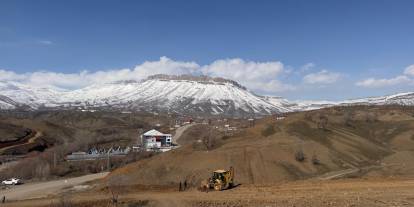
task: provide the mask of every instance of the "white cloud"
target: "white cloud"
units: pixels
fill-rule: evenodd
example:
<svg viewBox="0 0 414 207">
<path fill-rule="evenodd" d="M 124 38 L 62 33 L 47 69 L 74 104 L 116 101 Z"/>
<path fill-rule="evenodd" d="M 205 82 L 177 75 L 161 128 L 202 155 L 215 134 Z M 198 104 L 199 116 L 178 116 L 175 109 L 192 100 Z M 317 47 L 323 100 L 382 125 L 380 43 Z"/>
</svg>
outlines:
<svg viewBox="0 0 414 207">
<path fill-rule="evenodd" d="M 239 82 L 251 90 L 269 93 L 295 89 L 292 85 L 285 84 L 278 80 L 279 76 L 285 72 L 283 64 L 277 61 L 269 62 L 261 62 L 245 61 L 241 59 L 229 59 L 217 60 L 210 64 L 201 66 L 195 62 L 176 61 L 162 56 L 158 61 L 148 61 L 136 66 L 132 69 L 123 69 L 100 71 L 92 72 L 86 71 L 82 71 L 78 73 L 59 73 L 47 71 L 40 71 L 29 73 L 18 74 L 12 71 L 0 70 L 0 81 L 15 81 L 37 86 L 52 86 L 69 89 L 79 88 L 98 83 L 112 82 L 122 80 L 141 80 L 150 75 L 159 74 L 168 74 L 172 75 L 187 74 L 201 74 L 231 79 Z"/>
<path fill-rule="evenodd" d="M 299 71 L 302 73 L 310 70 L 316 66 L 314 63 L 308 63 L 306 64 L 302 66 L 301 66 Z"/>
<path fill-rule="evenodd" d="M 122 69 L 92 72 L 86 71 L 82 71 L 78 73 L 61 73 L 46 71 L 40 71 L 29 73 L 18 74 L 12 71 L 0 70 L 0 81 L 14 81 L 36 86 L 52 86 L 64 88 L 81 88 L 92 84 L 112 82 L 122 80 L 141 80 L 149 75 L 160 74 L 192 74 L 201 67 L 193 62 L 186 62 L 174 61 L 166 57 L 162 57 L 157 61 L 147 61 L 140 65 L 138 65 L 133 69 Z"/>
<path fill-rule="evenodd" d="M 323 70 L 316 73 L 312 73 L 308 74 L 303 77 L 303 82 L 307 84 L 330 84 L 334 83 L 340 79 L 342 75 L 339 73 L 330 72 L 326 70 Z"/>
<path fill-rule="evenodd" d="M 393 78 L 379 78 L 381 79 L 375 78 L 369 78 L 355 83 L 355 85 L 363 87 L 372 88 L 376 88 L 392 86 L 406 84 L 414 84 L 414 79 L 413 79 L 408 76 L 414 76 L 414 63 L 413 65 L 407 66 L 404 71 L 404 73 Z"/>
<path fill-rule="evenodd" d="M 239 82 L 246 87 L 255 91 L 267 92 L 278 92 L 292 89 L 293 87 L 289 85 L 281 83 L 278 79 L 281 74 L 285 72 L 284 67 L 282 63 L 277 61 L 263 62 L 246 61 L 238 58 L 233 59 L 228 59 L 218 60 L 208 65 L 202 66 L 202 73 L 206 75 L 226 78 L 238 81 Z"/>
<path fill-rule="evenodd" d="M 18 74 L 12 71 L 9 71 L 0 69 L 0 81 L 19 81 L 23 80 L 27 78 L 27 75 L 25 74 Z"/>
<path fill-rule="evenodd" d="M 414 64 L 412 65 L 411 65 L 405 68 L 404 74 L 407 75 L 414 76 Z"/>
<path fill-rule="evenodd" d="M 255 84 L 256 88 L 255 91 L 257 91 L 265 93 L 274 93 L 279 92 L 296 90 L 298 88 L 294 86 L 289 84 L 282 83 L 281 81 L 277 80 L 270 80 L 272 81 L 264 82 L 258 82 Z"/>
<path fill-rule="evenodd" d="M 356 85 L 359 86 L 370 88 L 377 88 L 391 86 L 407 83 L 412 82 L 412 80 L 406 76 L 402 75 L 396 77 L 388 79 L 380 79 L 370 78 L 357 82 Z"/>
<path fill-rule="evenodd" d="M 166 57 L 161 57 L 159 61 L 147 61 L 140 65 L 137 65 L 133 71 L 134 77 L 140 79 L 144 78 L 150 75 L 159 74 L 172 74 L 176 75 L 183 74 L 193 74 L 199 71 L 200 67 L 197 63 L 193 62 L 191 62 L 175 61 Z"/>
</svg>

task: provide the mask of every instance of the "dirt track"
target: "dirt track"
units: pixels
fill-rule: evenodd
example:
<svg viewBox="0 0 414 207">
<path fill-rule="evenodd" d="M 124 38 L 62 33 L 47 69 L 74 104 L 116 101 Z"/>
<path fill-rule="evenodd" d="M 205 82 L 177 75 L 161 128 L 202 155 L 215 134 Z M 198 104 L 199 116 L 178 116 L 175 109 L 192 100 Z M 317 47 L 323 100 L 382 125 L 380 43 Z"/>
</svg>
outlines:
<svg viewBox="0 0 414 207">
<path fill-rule="evenodd" d="M 177 128 L 174 135 L 173 140 L 174 142 L 179 144 L 178 141 L 184 132 L 189 128 L 195 125 L 196 124 L 187 124 L 187 125 Z"/>
<path fill-rule="evenodd" d="M 11 146 L 4 147 L 0 149 L 0 153 L 1 153 L 9 149 L 14 148 L 25 145 L 33 143 L 39 138 L 43 136 L 43 133 L 39 131 L 36 131 L 35 134 L 26 141 L 22 143 L 14 144 L 16 145 L 9 145 Z"/>
<path fill-rule="evenodd" d="M 62 189 L 75 186 L 90 181 L 98 179 L 105 177 L 109 173 L 105 172 L 106 173 L 100 173 L 94 174 L 63 180 L 58 180 L 45 182 L 22 184 L 24 185 L 13 186 L 9 189 L 4 190 L 0 190 L 0 196 L 6 196 L 6 200 L 22 200 L 36 198 L 45 197 L 54 194 L 59 193 Z"/>
</svg>

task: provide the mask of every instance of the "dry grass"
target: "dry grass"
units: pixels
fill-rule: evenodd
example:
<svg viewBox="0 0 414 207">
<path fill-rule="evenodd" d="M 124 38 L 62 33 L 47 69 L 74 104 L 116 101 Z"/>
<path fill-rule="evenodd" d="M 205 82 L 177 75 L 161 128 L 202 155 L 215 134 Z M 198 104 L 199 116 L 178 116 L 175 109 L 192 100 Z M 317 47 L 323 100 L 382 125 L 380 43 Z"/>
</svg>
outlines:
<svg viewBox="0 0 414 207">
<path fill-rule="evenodd" d="M 369 108 L 368 113 L 376 119 L 367 118 L 367 109 L 358 107 L 349 107 L 290 114 L 284 121 L 275 121 L 271 117 L 256 121 L 256 125 L 247 129 L 240 135 L 226 139 L 222 139 L 219 147 L 206 151 L 197 151 L 189 144 L 177 150 L 159 155 L 146 160 L 131 164 L 124 168 L 114 172 L 114 174 L 121 173 L 130 178 L 131 184 L 154 185 L 172 185 L 180 180 L 187 179 L 196 184 L 202 179 L 208 177 L 211 171 L 215 169 L 225 169 L 233 165 L 236 170 L 236 181 L 243 183 L 266 184 L 274 183 L 284 180 L 291 180 L 307 178 L 320 175 L 330 171 L 336 171 L 351 168 L 364 168 L 368 166 L 380 165 L 381 161 L 394 153 L 395 148 L 391 145 L 392 140 L 411 129 L 414 124 L 414 119 L 409 112 L 404 109 L 393 109 L 393 115 L 383 112 L 388 110 L 380 107 Z M 309 159 L 305 159 L 301 162 L 296 162 L 295 155 L 296 149 L 302 149 Z M 204 132 L 202 127 L 197 127 L 198 132 L 192 131 L 190 137 L 194 140 L 201 139 Z M 329 121 L 325 127 L 317 127 L 322 113 Z M 269 126 L 277 126 L 277 131 L 263 135 L 262 131 Z M 414 142 L 404 142 L 414 147 Z M 317 156 L 318 164 L 311 158 Z"/>
</svg>

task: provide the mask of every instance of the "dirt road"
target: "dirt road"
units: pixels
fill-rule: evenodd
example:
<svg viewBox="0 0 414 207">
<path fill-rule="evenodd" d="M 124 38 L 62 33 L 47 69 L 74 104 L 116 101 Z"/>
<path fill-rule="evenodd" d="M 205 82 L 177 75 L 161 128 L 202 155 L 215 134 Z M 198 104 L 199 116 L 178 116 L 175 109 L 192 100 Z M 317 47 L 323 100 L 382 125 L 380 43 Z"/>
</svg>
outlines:
<svg viewBox="0 0 414 207">
<path fill-rule="evenodd" d="M 173 137 L 173 139 L 174 143 L 179 144 L 178 141 L 179 139 L 186 130 L 191 127 L 197 124 L 192 123 L 194 124 L 188 124 L 181 127 L 177 128 Z"/>
<path fill-rule="evenodd" d="M 350 168 L 352 169 L 348 169 L 337 171 L 329 172 L 325 174 L 318 177 L 318 179 L 323 180 L 329 180 L 338 178 L 343 177 L 347 175 L 356 173 L 360 171 L 360 169 L 356 168 Z"/>
<path fill-rule="evenodd" d="M 43 133 L 39 131 L 36 131 L 35 134 L 26 141 L 23 143 L 21 143 L 5 147 L 4 147 L 0 149 L 0 153 L 1 153 L 9 149 L 25 145 L 33 143 L 39 138 L 43 136 Z"/>
<path fill-rule="evenodd" d="M 46 181 L 48 182 L 30 183 L 21 185 L 13 186 L 9 189 L 4 190 L 0 190 L 0 196 L 6 196 L 6 200 L 23 200 L 37 198 L 45 197 L 51 195 L 59 193 L 62 189 L 75 186 L 90 181 L 103 178 L 109 173 L 105 172 L 104 173 L 100 173 L 87 175 L 79 177 L 62 180 Z"/>
</svg>

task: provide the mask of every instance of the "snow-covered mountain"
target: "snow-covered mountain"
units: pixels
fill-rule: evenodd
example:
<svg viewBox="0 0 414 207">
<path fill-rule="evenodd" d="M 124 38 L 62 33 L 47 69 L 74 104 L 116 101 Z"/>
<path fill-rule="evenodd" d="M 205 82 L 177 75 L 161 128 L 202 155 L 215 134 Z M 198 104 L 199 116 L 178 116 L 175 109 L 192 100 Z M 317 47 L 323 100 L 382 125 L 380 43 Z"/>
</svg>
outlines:
<svg viewBox="0 0 414 207">
<path fill-rule="evenodd" d="M 267 114 L 281 112 L 273 105 L 265 101 L 260 97 L 250 92 L 236 83 L 229 80 L 201 77 L 184 78 L 180 76 L 153 76 L 141 82 L 128 81 L 96 85 L 66 93 L 59 102 L 69 102 L 72 100 L 80 101 L 87 105 L 98 106 L 109 106 L 121 108 L 126 108 L 134 110 L 168 111 L 172 112 L 183 113 L 218 114 L 236 115 L 251 114 Z"/>
<path fill-rule="evenodd" d="M 291 106 L 290 109 L 294 111 L 302 111 L 313 110 L 322 108 L 335 106 L 364 105 L 397 105 L 414 106 L 414 92 L 407 92 L 405 93 L 399 93 L 391 95 L 374 97 L 370 97 L 357 99 L 352 99 L 341 101 L 297 101 L 291 102 Z"/>
<path fill-rule="evenodd" d="M 81 89 L 73 90 L 63 90 L 55 88 L 35 87 L 13 82 L 0 83 L 0 95 L 10 100 L 6 102 L 0 99 L 0 103 L 3 109 L 8 109 L 23 106 L 28 106 L 34 109 L 44 108 L 69 107 L 107 107 L 131 110 L 152 111 L 166 111 L 180 113 L 213 114 L 235 115 L 238 116 L 250 114 L 266 114 L 286 112 L 287 108 L 274 105 L 260 96 L 254 94 L 236 82 L 220 78 L 216 78 L 187 76 L 176 76 L 156 75 L 140 82 L 132 81 L 124 81 L 92 85 Z M 10 101 L 14 101 L 16 103 L 9 106 Z"/>
<path fill-rule="evenodd" d="M 19 104 L 9 98 L 5 96 L 0 95 L 0 109 L 4 110 L 15 109 L 17 105 Z"/>
<path fill-rule="evenodd" d="M 340 102 L 340 104 L 364 104 L 385 105 L 393 104 L 400 105 L 404 105 L 413 106 L 414 104 L 414 92 L 407 92 L 405 93 L 399 93 L 391 95 L 386 96 L 372 97 L 357 99 L 348 100 Z"/>
<path fill-rule="evenodd" d="M 36 109 L 42 106 L 49 106 L 53 107 L 61 95 L 65 91 L 61 89 L 49 87 L 35 87 L 16 82 L 0 82 L 0 101 L 7 103 L 14 106 L 14 108 L 19 107 L 30 107 Z"/>
<path fill-rule="evenodd" d="M 44 108 L 92 108 L 149 111 L 178 113 L 185 114 L 242 116 L 249 115 L 260 115 L 317 109 L 337 105 L 364 104 L 391 104 L 414 105 L 414 93 L 402 93 L 393 95 L 335 102 L 325 101 L 289 101 L 280 97 L 260 96 L 253 93 L 234 81 L 220 78 L 213 78 L 202 76 L 190 76 L 186 75 L 178 76 L 156 75 L 139 82 L 133 81 L 122 81 L 111 83 L 98 84 L 75 90 L 66 90 L 50 87 L 35 87 L 16 82 L 0 82 L 0 109 L 10 109 L 29 108 L 34 110 Z"/>
</svg>

